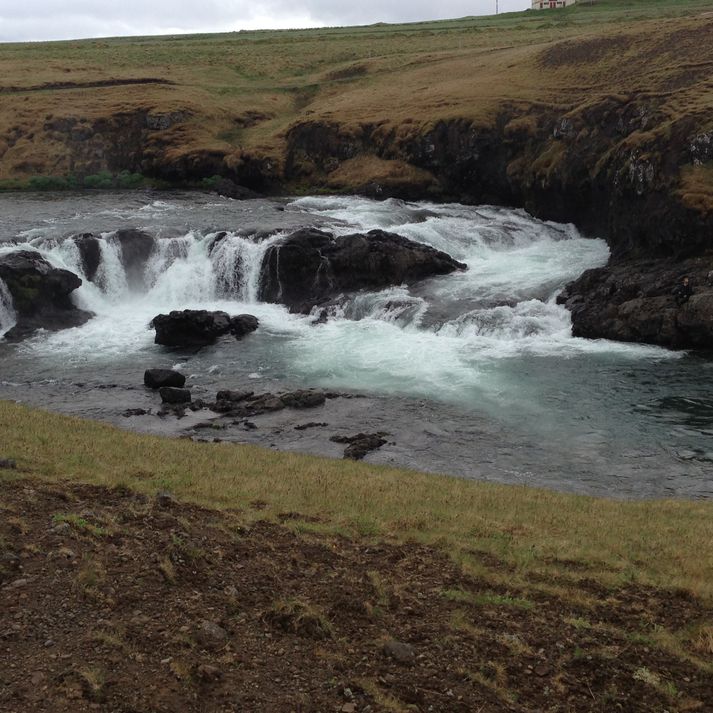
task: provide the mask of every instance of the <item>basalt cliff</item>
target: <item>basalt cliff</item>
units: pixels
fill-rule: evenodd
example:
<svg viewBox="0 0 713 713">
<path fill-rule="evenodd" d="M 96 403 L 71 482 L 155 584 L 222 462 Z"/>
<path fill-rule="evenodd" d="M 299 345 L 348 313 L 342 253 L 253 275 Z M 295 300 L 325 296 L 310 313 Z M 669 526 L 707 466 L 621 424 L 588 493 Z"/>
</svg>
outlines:
<svg viewBox="0 0 713 713">
<path fill-rule="evenodd" d="M 606 238 L 612 251 L 609 266 L 583 274 L 559 299 L 572 311 L 575 334 L 684 347 L 713 348 L 713 193 L 713 17 L 694 0 L 663 9 L 629 13 L 603 1 L 599 7 L 546 16 L 521 12 L 498 19 L 283 33 L 243 33 L 188 39 L 118 40 L 40 45 L 34 56 L 21 46 L 0 47 L 0 185 L 46 177 L 135 174 L 172 184 L 208 186 L 239 198 L 249 194 L 319 191 L 520 206 L 541 219 L 575 223 L 585 234 Z M 691 276 L 696 294 L 679 308 L 670 291 L 685 273 Z M 115 58 L 105 71 L 94 66 L 104 55 Z"/>
</svg>

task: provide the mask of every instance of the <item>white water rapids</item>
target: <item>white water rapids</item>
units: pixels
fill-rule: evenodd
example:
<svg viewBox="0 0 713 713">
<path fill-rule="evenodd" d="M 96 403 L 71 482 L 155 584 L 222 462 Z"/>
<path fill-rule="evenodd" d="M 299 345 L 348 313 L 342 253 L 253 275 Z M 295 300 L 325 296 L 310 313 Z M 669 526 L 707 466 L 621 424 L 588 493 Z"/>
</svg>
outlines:
<svg viewBox="0 0 713 713">
<path fill-rule="evenodd" d="M 77 200 L 59 202 L 57 213 L 15 232 L 18 244 L 0 250 L 36 249 L 53 264 L 77 273 L 84 279 L 74 298 L 78 306 L 97 315 L 80 328 L 38 335 L 5 352 L 7 377 L 17 383 L 114 383 L 129 390 L 139 388 L 144 367 L 170 364 L 183 370 L 194 392 L 209 399 L 215 388 L 252 388 L 258 391 L 310 386 L 367 395 L 370 409 L 356 417 L 357 400 L 340 417 L 353 433 L 368 428 L 393 432 L 396 445 L 371 455 L 372 459 L 508 481 L 547 484 L 578 490 L 633 494 L 706 493 L 705 473 L 713 458 L 707 439 L 713 432 L 713 414 L 698 375 L 712 366 L 656 347 L 572 338 L 569 312 L 554 301 L 559 290 L 587 269 L 604 265 L 609 257 L 605 241 L 582 237 L 573 226 L 537 221 L 521 210 L 339 197 L 302 198 L 288 202 L 197 201 L 193 196 L 140 202 L 130 208 L 108 195 L 98 211 Z M 435 247 L 467 264 L 468 270 L 384 290 L 345 295 L 328 308 L 329 320 L 315 325 L 315 316 L 291 314 L 284 306 L 258 302 L 261 265 L 267 250 L 299 226 L 314 226 L 340 235 L 380 228 Z M 230 337 L 197 353 L 177 353 L 155 346 L 149 323 L 158 313 L 187 308 L 253 313 L 261 320 L 258 331 L 238 343 Z M 121 248 L 109 226 L 142 228 L 157 238 L 138 285 L 123 267 Z M 85 278 L 78 246 L 67 236 L 91 229 L 101 226 L 101 262 L 92 282 Z M 104 392 L 83 409 L 71 402 L 73 412 L 104 417 L 112 408 Z M 303 443 L 288 439 L 287 447 L 333 454 L 315 435 Z M 0 329 L 12 322 L 0 286 Z M 285 438 L 285 424 L 280 438 L 265 430 L 255 432 L 265 446 Z M 51 402 L 71 403 L 59 386 Z"/>
<path fill-rule="evenodd" d="M 4 281 L 0 278 L 0 339 L 10 329 L 16 324 L 16 318 L 13 301 L 12 297 Z"/>
</svg>

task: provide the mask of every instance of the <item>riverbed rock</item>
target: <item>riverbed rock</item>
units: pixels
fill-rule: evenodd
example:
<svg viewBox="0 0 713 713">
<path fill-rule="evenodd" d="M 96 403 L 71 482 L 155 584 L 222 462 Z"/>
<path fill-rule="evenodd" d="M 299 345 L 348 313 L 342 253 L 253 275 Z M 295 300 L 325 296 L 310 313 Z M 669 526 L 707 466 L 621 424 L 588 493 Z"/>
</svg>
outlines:
<svg viewBox="0 0 713 713">
<path fill-rule="evenodd" d="M 240 315 L 231 318 L 226 312 L 220 311 L 192 310 L 183 310 L 157 315 L 150 324 L 156 329 L 155 343 L 167 346 L 205 346 L 214 343 L 219 337 L 232 332 L 238 339 L 257 328 L 258 322 L 257 318 L 251 315 Z"/>
<path fill-rule="evenodd" d="M 713 349 L 713 285 L 708 275 L 713 268 L 713 257 L 700 257 L 678 262 L 656 260 L 615 262 L 605 267 L 589 270 L 565 288 L 558 298 L 558 302 L 565 305 L 571 313 L 574 336 L 588 338 L 603 338 L 621 341 L 647 343 L 677 349 L 700 348 Z M 689 276 L 695 292 L 686 304 L 678 306 L 671 293 L 684 275 Z"/>
<path fill-rule="evenodd" d="M 448 274 L 456 270 L 465 270 L 466 266 L 445 253 L 398 235 L 379 230 L 337 237 L 331 233 L 311 228 L 296 231 L 268 249 L 262 264 L 260 295 L 262 301 L 285 304 L 292 310 L 307 313 L 315 306 L 343 292 L 364 289 L 378 289 L 417 281 L 431 276 Z"/>
<path fill-rule="evenodd" d="M 181 388 L 185 385 L 186 377 L 179 372 L 172 369 L 160 368 L 152 368 L 146 370 L 144 374 L 144 383 L 147 388 L 156 389 L 163 387 L 172 387 Z"/>
<path fill-rule="evenodd" d="M 384 436 L 389 435 L 383 432 L 373 433 L 374 434 L 359 433 L 353 436 L 345 436 L 335 435 L 330 438 L 331 442 L 347 444 L 344 453 L 344 459 L 361 460 L 370 452 L 380 448 L 387 443 Z"/>
<path fill-rule="evenodd" d="M 170 404 L 188 404 L 191 400 L 191 392 L 187 389 L 171 387 L 162 387 L 158 389 L 163 403 Z"/>
<path fill-rule="evenodd" d="M 82 283 L 81 279 L 70 271 L 53 267 L 50 263 L 37 252 L 29 250 L 18 250 L 0 257 L 0 277 L 5 283 L 12 297 L 18 323 L 4 336 L 9 340 L 19 340 L 28 336 L 37 329 L 59 330 L 83 324 L 94 315 L 78 308 L 72 302 L 71 295 Z"/>
<path fill-rule="evenodd" d="M 324 392 L 317 390 L 299 390 L 280 394 L 266 393 L 256 395 L 251 392 L 242 392 L 223 390 L 218 392 L 216 402 L 210 406 L 211 410 L 228 415 L 235 418 L 244 418 L 281 410 L 286 408 L 299 409 L 315 408 L 325 403 L 327 396 Z"/>
</svg>

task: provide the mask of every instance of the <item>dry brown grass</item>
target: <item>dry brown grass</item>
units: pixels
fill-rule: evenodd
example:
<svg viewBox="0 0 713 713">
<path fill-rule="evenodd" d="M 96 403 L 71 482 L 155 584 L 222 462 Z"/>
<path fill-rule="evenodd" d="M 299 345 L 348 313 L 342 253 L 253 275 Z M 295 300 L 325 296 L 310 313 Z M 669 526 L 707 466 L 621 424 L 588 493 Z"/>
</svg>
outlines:
<svg viewBox="0 0 713 713">
<path fill-rule="evenodd" d="M 160 134 L 170 143 L 171 159 L 197 151 L 226 151 L 226 163 L 238 164 L 244 154 L 270 157 L 279 165 L 283 156 L 285 131 L 304 120 L 334 121 L 347 128 L 383 121 L 385 130 L 417 131 L 442 119 L 464 118 L 483 126 L 491 126 L 504 104 L 538 105 L 566 113 L 608 96 L 639 97 L 656 104 L 665 120 L 686 116 L 703 126 L 713 113 L 713 17 L 700 13 L 711 7 L 705 0 L 657 0 L 653 2 L 603 0 L 593 7 L 581 6 L 564 12 L 508 14 L 495 18 L 466 18 L 446 22 L 279 32 L 246 32 L 218 35 L 94 40 L 0 46 L 0 87 L 21 89 L 0 95 L 0 179 L 69 172 L 68 149 L 60 138 L 45 128 L 48 118 L 79 117 L 89 121 L 144 109 L 159 114 L 183 109 L 192 115 L 181 128 Z M 36 88 L 58 82 L 86 82 L 158 77 L 174 84 L 65 89 Z M 350 181 L 353 167 L 345 167 L 346 176 L 332 179 Z M 383 168 L 389 177 L 398 167 Z"/>
</svg>

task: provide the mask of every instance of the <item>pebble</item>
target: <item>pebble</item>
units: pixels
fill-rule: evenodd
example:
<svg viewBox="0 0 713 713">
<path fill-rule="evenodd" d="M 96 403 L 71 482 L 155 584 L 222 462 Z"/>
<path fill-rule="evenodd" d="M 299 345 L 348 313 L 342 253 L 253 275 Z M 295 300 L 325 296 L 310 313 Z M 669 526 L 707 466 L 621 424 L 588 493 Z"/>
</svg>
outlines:
<svg viewBox="0 0 713 713">
<path fill-rule="evenodd" d="M 196 635 L 196 641 L 202 646 L 207 649 L 216 649 L 222 647 L 226 642 L 228 638 L 228 634 L 223 628 L 211 621 L 205 620 L 201 623 Z"/>
<path fill-rule="evenodd" d="M 408 644 L 394 640 L 390 640 L 385 643 L 382 649 L 385 655 L 401 663 L 412 663 L 415 659 L 416 653 L 415 648 Z"/>
</svg>

